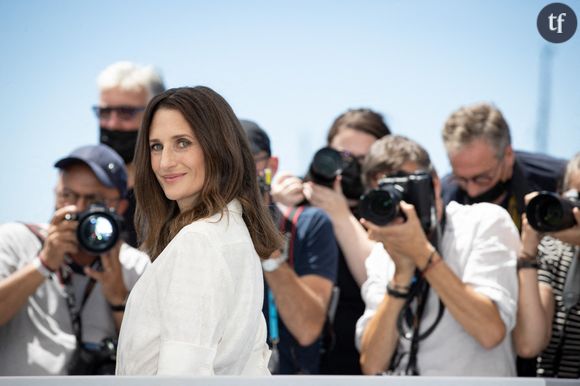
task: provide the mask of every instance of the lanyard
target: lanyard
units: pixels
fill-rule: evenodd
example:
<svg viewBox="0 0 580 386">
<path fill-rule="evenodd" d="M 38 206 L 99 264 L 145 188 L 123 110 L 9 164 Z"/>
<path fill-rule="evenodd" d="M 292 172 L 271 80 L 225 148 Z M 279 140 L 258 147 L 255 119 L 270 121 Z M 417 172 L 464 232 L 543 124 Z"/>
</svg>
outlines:
<svg viewBox="0 0 580 386">
<path fill-rule="evenodd" d="M 274 296 L 271 289 L 268 289 L 268 304 L 269 326 L 269 335 L 270 341 L 272 345 L 276 345 L 279 341 L 278 318 L 278 314 L 277 309 L 275 303 Z"/>
<path fill-rule="evenodd" d="M 69 264 L 66 264 L 61 268 L 60 273 L 65 289 L 66 295 L 67 293 L 66 300 L 67 305 L 70 314 L 72 327 L 77 340 L 77 344 L 81 345 L 82 339 L 82 323 L 81 314 L 85 304 L 96 283 L 95 279 L 90 278 L 85 287 L 81 303 L 78 311 L 76 308 L 77 300 L 74 291 L 72 280 L 72 276 L 73 270 Z M 98 257 L 92 265 L 93 269 L 101 269 L 101 262 Z"/>
</svg>

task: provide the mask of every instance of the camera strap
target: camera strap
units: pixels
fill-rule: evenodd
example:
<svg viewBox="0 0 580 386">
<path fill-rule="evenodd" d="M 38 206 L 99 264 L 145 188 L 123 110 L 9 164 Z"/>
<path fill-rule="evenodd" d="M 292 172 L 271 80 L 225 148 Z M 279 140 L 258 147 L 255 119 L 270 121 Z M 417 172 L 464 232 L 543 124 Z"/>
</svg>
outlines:
<svg viewBox="0 0 580 386">
<path fill-rule="evenodd" d="M 90 278 L 88 281 L 83 292 L 82 300 L 80 305 L 77 310 L 77 301 L 72 281 L 73 271 L 69 264 L 64 264 L 61 270 L 62 279 L 65 288 L 67 308 L 68 308 L 71 319 L 71 323 L 77 342 L 77 346 L 82 345 L 82 319 L 81 317 L 82 311 L 96 283 L 96 279 Z M 101 263 L 98 257 L 91 266 L 94 269 L 101 269 Z"/>
<path fill-rule="evenodd" d="M 71 317 L 71 324 L 77 341 L 77 345 L 80 345 L 82 341 L 82 328 L 81 313 L 84 306 L 96 283 L 94 279 L 90 277 L 85 288 L 81 304 L 78 310 L 76 308 L 76 298 L 72 282 L 73 269 L 71 267 L 72 262 L 67 262 L 67 264 L 63 264 L 58 271 L 59 276 L 65 288 L 67 308 Z M 46 236 L 42 227 L 36 224 L 27 223 L 23 223 L 38 239 L 41 244 L 41 250 L 44 243 Z M 101 261 L 97 257 L 91 266 L 96 269 L 101 269 Z"/>
<path fill-rule="evenodd" d="M 397 328 L 401 338 L 411 341 L 408 356 L 408 361 L 403 374 L 406 375 L 420 375 L 417 363 L 417 358 L 420 341 L 427 338 L 436 328 L 443 316 L 445 309 L 443 302 L 439 298 L 438 307 L 438 312 L 435 321 L 421 335 L 420 328 L 424 311 L 427 303 L 430 290 L 430 286 L 427 280 L 416 270 L 409 295 L 397 318 Z M 443 211 L 442 219 L 430 236 L 429 239 L 438 252 L 445 227 L 446 220 L 445 211 Z M 389 368 L 388 373 L 392 374 L 396 374 L 396 370 L 402 359 L 406 353 L 400 353 L 396 351 L 393 355 Z M 415 312 L 413 312 L 413 302 L 415 305 Z"/>
</svg>

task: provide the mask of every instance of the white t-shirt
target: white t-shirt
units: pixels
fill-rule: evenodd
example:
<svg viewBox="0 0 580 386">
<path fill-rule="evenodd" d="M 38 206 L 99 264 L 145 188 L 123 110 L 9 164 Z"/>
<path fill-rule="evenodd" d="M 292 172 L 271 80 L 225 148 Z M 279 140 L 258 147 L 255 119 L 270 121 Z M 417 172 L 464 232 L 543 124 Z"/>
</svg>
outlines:
<svg viewBox="0 0 580 386">
<path fill-rule="evenodd" d="M 510 336 L 516 320 L 518 285 L 516 269 L 516 255 L 520 241 L 518 232 L 507 212 L 499 206 L 485 203 L 466 206 L 451 202 L 446 209 L 446 226 L 439 251 L 445 262 L 461 281 L 492 300 L 497 306 L 507 331 L 502 342 L 492 349 L 486 350 L 457 322 L 447 310 L 432 334 L 420 342 L 417 358 L 419 374 L 427 376 L 515 376 L 515 357 Z M 394 276 L 395 266 L 388 254 L 379 242 L 366 261 L 367 279 L 361 289 L 366 308 L 356 327 L 356 343 L 359 350 L 363 332 L 385 295 L 387 282 Z M 436 319 L 439 306 L 439 298 L 431 288 L 421 324 L 421 333 L 430 327 Z M 409 340 L 399 339 L 398 352 L 409 353 Z M 405 368 L 409 356 L 401 361 L 399 369 Z"/>
<path fill-rule="evenodd" d="M 0 326 L 0 376 L 15 375 L 66 375 L 66 367 L 76 346 L 76 339 L 72 328 L 70 312 L 67 305 L 65 288 L 55 274 L 49 279 L 45 280 L 12 319 L 4 325 Z M 38 254 L 41 248 L 40 240 L 22 223 L 7 223 L 0 226 L 0 281 L 30 263 Z M 102 293 L 101 285 L 97 283 L 92 290 L 82 310 L 82 338 L 85 343 L 100 343 L 104 338 L 117 336 L 116 328 L 110 308 Z M 125 286 L 130 290 L 149 264 L 149 256 L 123 243 L 119 257 L 122 267 Z M 72 273 L 72 283 L 79 308 L 89 278 L 83 275 Z"/>
<path fill-rule="evenodd" d="M 222 216 L 217 214 L 207 219 L 196 221 L 182 229 L 171 241 L 138 282 L 129 297 L 120 335 L 117 362 L 117 375 L 268 375 L 267 365 L 270 353 L 266 341 L 266 323 L 261 311 L 263 300 L 263 279 L 260 261 L 242 217 L 242 209 L 238 200 L 229 203 Z"/>
</svg>

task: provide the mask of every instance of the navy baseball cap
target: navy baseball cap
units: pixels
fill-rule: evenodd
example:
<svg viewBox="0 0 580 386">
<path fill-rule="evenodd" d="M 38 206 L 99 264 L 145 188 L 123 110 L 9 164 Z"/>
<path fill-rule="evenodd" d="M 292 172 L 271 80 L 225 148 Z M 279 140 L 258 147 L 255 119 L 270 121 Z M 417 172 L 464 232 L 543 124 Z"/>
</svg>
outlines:
<svg viewBox="0 0 580 386">
<path fill-rule="evenodd" d="M 251 148 L 252 153 L 256 154 L 262 151 L 266 152 L 270 157 L 271 155 L 270 139 L 264 130 L 258 125 L 254 122 L 249 120 L 240 120 L 240 122 L 247 135 Z"/>
<path fill-rule="evenodd" d="M 111 188 L 116 188 L 120 193 L 122 199 L 126 196 L 127 188 L 127 171 L 123 160 L 113 149 L 106 145 L 102 144 L 96 145 L 89 145 L 77 148 L 66 157 L 61 159 L 54 164 L 56 168 L 63 169 L 73 164 L 83 163 L 90 167 L 100 182 L 104 185 Z"/>
</svg>

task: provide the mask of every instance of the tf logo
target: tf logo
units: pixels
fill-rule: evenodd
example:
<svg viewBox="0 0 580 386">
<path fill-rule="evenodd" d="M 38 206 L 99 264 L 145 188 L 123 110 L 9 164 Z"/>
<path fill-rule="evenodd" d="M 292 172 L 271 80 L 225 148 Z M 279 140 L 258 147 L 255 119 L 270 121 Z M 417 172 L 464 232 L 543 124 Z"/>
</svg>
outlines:
<svg viewBox="0 0 580 386">
<path fill-rule="evenodd" d="M 540 12 L 537 19 L 537 27 L 540 34 L 547 41 L 554 43 L 563 43 L 570 39 L 575 33 L 577 26 L 577 20 L 576 15 L 570 7 L 562 3 L 553 3 L 544 7 Z"/>
</svg>

